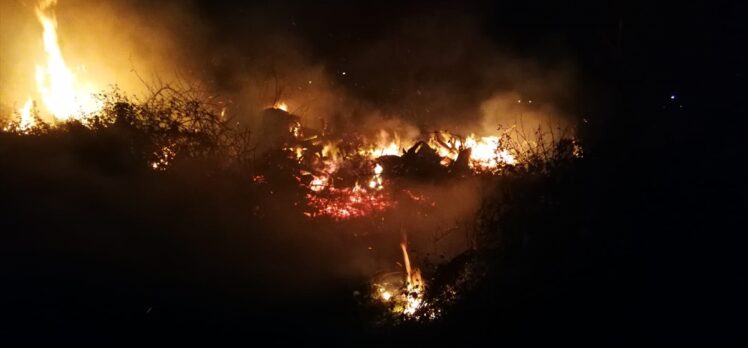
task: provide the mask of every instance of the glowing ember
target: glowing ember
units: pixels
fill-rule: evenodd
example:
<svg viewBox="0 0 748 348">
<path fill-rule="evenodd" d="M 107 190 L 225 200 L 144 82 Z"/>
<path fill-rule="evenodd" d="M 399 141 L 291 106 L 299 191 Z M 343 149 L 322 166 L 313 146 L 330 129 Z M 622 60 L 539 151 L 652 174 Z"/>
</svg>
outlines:
<svg viewBox="0 0 748 348">
<path fill-rule="evenodd" d="M 381 296 L 384 301 L 389 301 L 391 299 L 392 295 L 389 291 L 383 290 L 382 289 Z"/>
<path fill-rule="evenodd" d="M 391 155 L 392 156 L 398 156 L 402 154 L 401 148 L 396 142 L 391 142 L 383 145 L 379 145 L 363 151 L 363 155 L 364 154 L 371 158 L 376 158 L 378 157 Z"/>
<path fill-rule="evenodd" d="M 252 177 L 252 181 L 255 183 L 259 184 L 263 184 L 267 183 L 267 181 L 264 175 L 256 175 Z"/>
<path fill-rule="evenodd" d="M 490 170 L 496 168 L 502 164 L 507 164 L 512 165 L 516 164 L 514 157 L 505 150 L 501 150 L 499 137 L 493 136 L 477 138 L 473 135 L 470 135 L 465 141 L 463 146 L 472 150 L 470 159 L 472 167 L 485 170 Z"/>
<path fill-rule="evenodd" d="M 304 214 L 310 217 L 320 217 L 324 216 L 333 218 L 335 220 L 343 220 L 352 218 L 363 217 L 376 212 L 381 212 L 393 206 L 394 202 L 386 194 L 379 192 L 370 192 L 357 184 L 352 188 L 346 187 L 342 188 L 328 187 L 324 190 L 315 191 L 306 195 L 307 203 L 311 211 Z"/>
<path fill-rule="evenodd" d="M 306 196 L 307 206 L 311 209 L 304 214 L 310 217 L 331 217 L 337 220 L 361 217 L 387 209 L 396 203 L 386 189 L 383 174 L 385 169 L 380 163 L 376 163 L 381 156 L 403 156 L 403 150 L 398 137 L 381 130 L 376 144 L 358 144 L 354 151 L 346 150 L 346 143 L 342 140 L 326 140 L 311 146 L 294 145 L 286 147 L 300 163 L 305 163 L 312 166 L 311 170 L 302 171 L 302 175 L 311 175 L 311 179 L 305 180 L 299 179 L 303 186 L 311 191 Z M 517 162 L 508 149 L 502 149 L 499 136 L 476 137 L 474 134 L 464 138 L 445 132 L 434 133 L 427 144 L 442 157 L 441 164 L 447 167 L 451 166 L 462 153 L 471 153 L 467 165 L 475 172 L 497 173 L 503 166 L 515 165 Z M 356 183 L 354 187 L 341 187 L 336 185 L 334 179 L 340 176 L 337 171 L 350 166 L 345 162 L 351 160 L 360 161 L 373 163 L 372 173 L 363 186 Z M 295 136 L 295 128 L 291 127 L 288 131 Z M 315 147 L 319 149 L 315 153 L 308 150 Z M 351 152 L 361 157 L 351 157 Z M 361 165 L 353 162 L 353 168 Z"/>
<path fill-rule="evenodd" d="M 151 161 L 150 165 L 153 170 L 161 171 L 165 171 L 171 163 L 176 156 L 176 152 L 171 146 L 165 146 L 160 149 L 162 150 L 153 153 L 154 158 L 155 159 Z"/>
<path fill-rule="evenodd" d="M 310 189 L 315 192 L 321 192 L 324 188 L 328 186 L 328 180 L 329 180 L 327 176 L 313 176 L 313 179 L 309 185 L 309 189 Z"/>
</svg>

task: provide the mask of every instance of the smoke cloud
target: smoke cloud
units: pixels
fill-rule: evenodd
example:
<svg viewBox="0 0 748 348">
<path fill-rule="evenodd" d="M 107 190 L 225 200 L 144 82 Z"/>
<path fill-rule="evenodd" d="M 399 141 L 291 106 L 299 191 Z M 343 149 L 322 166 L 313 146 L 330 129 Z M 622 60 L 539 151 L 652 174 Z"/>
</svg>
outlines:
<svg viewBox="0 0 748 348">
<path fill-rule="evenodd" d="M 256 121 L 260 111 L 281 100 L 310 127 L 319 128 L 324 124 L 337 131 L 379 132 L 379 125 L 399 125 L 407 138 L 417 133 L 445 129 L 463 133 L 493 133 L 500 122 L 506 126 L 524 121 L 529 129 L 542 122 L 569 123 L 573 114 L 574 69 L 571 64 L 555 59 L 553 64 L 543 62 L 543 58 L 517 54 L 507 45 L 500 45 L 487 34 L 488 23 L 473 9 L 455 9 L 455 4 L 404 5 L 401 13 L 391 13 L 378 6 L 312 5 L 291 2 L 242 4 L 211 3 L 200 1 L 163 1 L 119 0 L 104 2 L 81 0 L 62 0 L 56 6 L 59 34 L 64 56 L 81 81 L 89 81 L 102 90 L 115 83 L 130 94 L 144 93 L 143 79 L 147 83 L 180 81 L 203 86 L 212 94 L 224 96 L 230 103 L 229 113 Z M 35 92 L 33 73 L 35 65 L 42 62 L 41 29 L 33 13 L 34 1 L 11 1 L 2 3 L 3 20 L 1 24 L 3 60 L 0 64 L 0 99 L 5 111 L 15 108 Z"/>
</svg>

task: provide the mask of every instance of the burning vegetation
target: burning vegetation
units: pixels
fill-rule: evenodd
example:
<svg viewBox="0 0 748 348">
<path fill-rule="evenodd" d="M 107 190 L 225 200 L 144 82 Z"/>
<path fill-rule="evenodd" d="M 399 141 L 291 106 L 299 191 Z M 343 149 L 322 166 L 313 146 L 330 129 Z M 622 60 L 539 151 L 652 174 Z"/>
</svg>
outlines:
<svg viewBox="0 0 748 348">
<path fill-rule="evenodd" d="M 406 241 L 399 244 L 403 254 L 403 261 L 405 272 L 388 273 L 378 277 L 373 283 L 373 295 L 374 299 L 388 305 L 389 310 L 396 315 L 419 318 L 421 314 L 428 305 L 424 302 L 424 298 L 426 290 L 426 284 L 422 277 L 419 269 L 411 266 Z M 432 311 L 428 319 L 434 319 L 437 313 Z"/>
<path fill-rule="evenodd" d="M 77 80 L 76 76 L 66 63 L 59 45 L 57 30 L 58 25 L 54 10 L 57 0 L 42 0 L 35 6 L 35 15 L 43 30 L 43 47 L 46 54 L 46 62 L 36 65 L 35 76 L 38 96 L 43 103 L 45 109 L 53 118 L 55 122 L 63 122 L 69 120 L 85 121 L 87 115 L 101 108 L 99 101 L 95 96 L 96 88 L 90 85 Z M 6 131 L 13 130 L 23 132 L 30 132 L 40 121 L 37 115 L 32 114 L 32 109 L 35 103 L 33 99 L 30 97 L 18 111 L 18 121 L 5 126 Z"/>
<path fill-rule="evenodd" d="M 218 172 L 231 173 L 268 196 L 290 191 L 283 199 L 290 199 L 298 214 L 314 223 L 339 224 L 396 220 L 404 230 L 411 229 L 407 219 L 435 220 L 441 209 L 451 209 L 449 200 L 434 198 L 434 187 L 466 180 L 492 180 L 506 176 L 547 173 L 558 163 L 582 157 L 581 147 L 570 133 L 558 134 L 539 128 L 531 139 L 516 126 L 495 128 L 489 135 L 479 131 L 462 134 L 445 130 L 429 130 L 412 137 L 396 129 L 351 129 L 337 132 L 327 129 L 316 129 L 303 124 L 301 116 L 291 113 L 288 104 L 278 99 L 261 113 L 261 122 L 256 130 L 241 124 L 239 115 L 233 115 L 228 102 L 193 84 L 149 84 L 146 98 L 130 96 L 115 88 L 109 92 L 94 94 L 94 87 L 78 79 L 66 63 L 59 46 L 53 0 L 45 0 L 36 5 L 36 16 L 43 29 L 43 45 L 47 58 L 36 67 L 37 98 L 29 98 L 3 128 L 7 136 L 42 137 L 75 129 L 95 135 L 115 130 L 125 135 L 129 154 L 141 164 L 143 169 L 165 174 L 185 163 L 201 163 Z M 399 245 L 403 260 L 398 271 L 388 270 L 372 279 L 370 298 L 386 307 L 388 315 L 407 320 L 434 320 L 455 296 L 458 282 L 432 287 L 409 253 L 408 244 L 404 241 Z M 455 230 L 472 230 L 474 225 L 452 223 L 430 222 L 425 226 L 447 230 L 441 238 Z M 259 206 L 245 214 L 262 214 L 264 207 Z M 430 268 L 433 274 L 439 274 L 439 266 Z M 392 226 L 379 222 L 379 230 Z M 475 247 L 460 248 L 461 254 Z"/>
<path fill-rule="evenodd" d="M 520 143 L 512 138 L 512 128 L 493 136 L 460 136 L 444 131 L 428 133 L 423 140 L 382 142 L 370 141 L 364 136 L 344 137 L 304 128 L 295 116 L 276 108 L 266 109 L 264 116 L 269 119 L 259 131 L 263 134 L 261 145 L 254 141 L 249 130 L 235 127 L 231 117 L 226 117 L 220 103 L 206 99 L 196 91 L 188 92 L 169 86 L 154 88 L 152 96 L 144 100 L 128 98 L 116 91 L 100 95 L 100 109 L 86 117 L 85 122 L 76 119 L 49 124 L 39 121 L 30 128 L 6 128 L 6 132 L 23 137 L 43 137 L 47 134 L 58 133 L 77 125 L 95 134 L 112 128 L 125 132 L 130 139 L 130 150 L 142 163 L 143 167 L 158 172 L 169 172 L 172 166 L 197 160 L 211 162 L 215 169 L 247 177 L 246 185 L 253 185 L 272 195 L 277 190 L 288 190 L 290 185 L 297 187 L 293 204 L 305 218 L 333 223 L 392 219 L 392 214 L 411 212 L 429 220 L 429 212 L 439 206 L 449 207 L 449 202 L 433 198 L 428 189 L 411 183 L 420 182 L 445 183 L 476 178 L 498 178 L 508 175 L 549 170 L 551 163 L 561 158 L 573 159 L 579 157 L 579 145 L 571 139 L 560 139 L 549 153 L 528 143 L 525 148 L 510 147 Z M 392 271 L 373 277 L 370 299 L 383 305 L 387 313 L 398 320 L 430 321 L 436 319 L 455 297 L 457 289 L 456 284 L 440 285 L 431 293 L 426 279 L 410 257 L 407 244 L 402 241 L 400 248 L 402 255 L 401 271 Z"/>
</svg>

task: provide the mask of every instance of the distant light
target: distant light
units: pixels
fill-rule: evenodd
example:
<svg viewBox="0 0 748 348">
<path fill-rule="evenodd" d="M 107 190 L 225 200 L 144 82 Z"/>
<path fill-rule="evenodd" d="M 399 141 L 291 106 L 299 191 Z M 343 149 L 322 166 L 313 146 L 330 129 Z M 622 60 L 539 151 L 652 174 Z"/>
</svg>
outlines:
<svg viewBox="0 0 748 348">
<path fill-rule="evenodd" d="M 520 100 L 517 100 L 517 103 L 521 103 L 522 102 L 521 98 Z"/>
<path fill-rule="evenodd" d="M 532 100 L 529 100 L 528 103 L 532 104 Z"/>
<path fill-rule="evenodd" d="M 342 75 L 345 76 L 346 74 L 345 70 L 344 72 L 343 70 Z"/>
<path fill-rule="evenodd" d="M 676 98 L 676 97 L 674 94 L 670 96 L 670 100 L 675 100 Z"/>
<path fill-rule="evenodd" d="M 308 84 L 312 84 L 312 80 L 310 80 L 309 79 Z"/>
</svg>

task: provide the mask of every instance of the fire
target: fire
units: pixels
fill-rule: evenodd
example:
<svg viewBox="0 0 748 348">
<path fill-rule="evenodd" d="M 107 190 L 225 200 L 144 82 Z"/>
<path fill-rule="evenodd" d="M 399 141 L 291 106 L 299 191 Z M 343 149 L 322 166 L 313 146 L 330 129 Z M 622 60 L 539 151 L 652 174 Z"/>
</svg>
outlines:
<svg viewBox="0 0 748 348">
<path fill-rule="evenodd" d="M 46 55 L 46 65 L 36 65 L 35 74 L 37 89 L 46 110 L 58 121 L 76 120 L 84 121 L 87 115 L 100 109 L 101 104 L 94 96 L 95 89 L 89 84 L 84 85 L 79 82 L 71 69 L 67 66 L 58 42 L 57 21 L 52 8 L 57 4 L 57 0 L 41 0 L 35 8 L 35 14 L 43 29 L 42 39 L 44 51 Z M 31 97 L 19 111 L 19 120 L 17 130 L 26 133 L 37 125 L 31 114 L 33 102 Z"/>
<path fill-rule="evenodd" d="M 394 141 L 387 144 L 374 146 L 369 149 L 364 151 L 364 154 L 371 158 L 375 158 L 383 156 L 396 156 L 401 155 L 401 147 Z"/>
<path fill-rule="evenodd" d="M 277 102 L 273 107 L 273 108 L 278 109 L 283 111 L 288 112 L 288 105 L 284 102 Z"/>
<path fill-rule="evenodd" d="M 20 120 L 17 128 L 21 131 L 27 131 L 31 129 L 35 126 L 35 121 L 31 114 L 31 110 L 33 106 L 33 101 L 29 98 L 24 105 L 19 111 L 20 116 Z"/>
<path fill-rule="evenodd" d="M 461 151 L 470 149 L 469 165 L 471 169 L 480 172 L 492 172 L 505 165 L 515 165 L 518 163 L 514 155 L 507 150 L 502 148 L 501 139 L 499 136 L 486 136 L 478 137 L 474 133 L 464 138 L 459 137 L 447 132 L 438 132 L 433 134 L 429 139 L 429 145 L 436 149 L 437 153 L 444 158 L 440 164 L 448 166 L 457 159 Z"/>
<path fill-rule="evenodd" d="M 466 138 L 464 145 L 465 148 L 470 148 L 472 152 L 470 157 L 472 166 L 481 169 L 492 169 L 504 164 L 515 165 L 516 161 L 512 155 L 506 150 L 502 150 L 500 147 L 500 139 L 496 136 L 490 136 L 478 138 L 471 134 L 471 135 Z"/>
<path fill-rule="evenodd" d="M 374 299 L 387 304 L 390 306 L 390 311 L 394 314 L 400 314 L 409 317 L 419 318 L 419 309 L 426 308 L 425 297 L 426 284 L 422 277 L 419 269 L 412 267 L 407 249 L 406 241 L 399 244 L 402 251 L 405 270 L 405 274 L 398 272 L 388 273 L 381 276 L 373 283 L 374 293 Z M 434 318 L 433 313 L 426 316 L 428 318 Z"/>
<path fill-rule="evenodd" d="M 342 220 L 366 216 L 372 213 L 381 212 L 393 206 L 395 202 L 390 197 L 389 193 L 383 191 L 384 181 L 381 175 L 384 169 L 380 164 L 376 164 L 373 170 L 373 174 L 368 183 L 367 188 L 361 186 L 358 182 L 352 187 L 335 187 L 333 178 L 340 167 L 336 159 L 327 158 L 317 162 L 318 168 L 316 174 L 311 174 L 311 181 L 305 187 L 311 191 L 306 196 L 307 206 L 312 210 L 304 214 L 310 217 L 317 217 L 326 216 L 338 220 Z"/>
<path fill-rule="evenodd" d="M 151 169 L 158 171 L 165 171 L 174 159 L 176 156 L 176 151 L 172 148 L 175 146 L 163 146 L 160 151 L 157 151 L 152 154 L 154 159 L 150 163 Z"/>
<path fill-rule="evenodd" d="M 381 192 L 371 192 L 357 184 L 352 188 L 349 187 L 337 188 L 333 186 L 324 186 L 319 189 L 312 189 L 313 193 L 306 194 L 307 204 L 312 211 L 304 213 L 309 217 L 320 217 L 324 216 L 329 217 L 335 220 L 342 220 L 366 216 L 374 212 L 381 212 L 393 206 L 394 202 Z"/>
<path fill-rule="evenodd" d="M 383 168 L 380 164 L 376 164 L 375 168 L 374 169 L 374 174 L 372 178 L 369 182 L 369 188 L 372 189 L 380 190 L 384 188 L 383 184 L 383 180 L 381 176 L 382 172 L 383 172 Z"/>
<path fill-rule="evenodd" d="M 313 176 L 313 179 L 309 185 L 309 189 L 315 192 L 321 192 L 326 187 L 329 185 L 329 180 L 327 176 L 323 175 L 319 176 Z"/>
<path fill-rule="evenodd" d="M 386 290 L 382 290 L 381 292 L 381 296 L 382 298 L 385 302 L 390 300 L 392 297 L 392 293 Z"/>
<path fill-rule="evenodd" d="M 403 146 L 406 142 L 402 140 L 397 133 L 391 134 L 384 130 L 380 130 L 376 140 L 372 142 L 372 144 L 367 147 L 361 149 L 359 153 L 372 159 L 384 156 L 397 156 L 402 155 Z"/>
<path fill-rule="evenodd" d="M 34 105 L 33 100 L 29 98 L 24 104 L 24 106 L 20 108 L 16 111 L 19 117 L 19 121 L 16 123 L 11 123 L 7 125 L 3 128 L 3 131 L 10 132 L 16 132 L 25 134 L 32 130 L 36 125 L 36 121 L 32 114 L 32 109 Z"/>
<path fill-rule="evenodd" d="M 46 108 L 57 120 L 65 121 L 72 119 L 82 120 L 86 113 L 91 113 L 101 107 L 93 95 L 94 89 L 89 85 L 82 85 L 76 80 L 76 76 L 67 66 L 58 43 L 57 26 L 57 20 L 51 9 L 58 2 L 55 0 L 42 0 L 35 9 L 36 16 L 43 28 L 43 46 L 47 57 L 45 66 L 37 65 L 36 74 L 37 89 Z"/>
<path fill-rule="evenodd" d="M 423 300 L 425 288 L 425 283 L 421 276 L 420 270 L 416 268 L 412 270 L 407 250 L 407 246 L 405 242 L 401 242 L 400 246 L 403 253 L 404 262 L 406 270 L 406 276 L 405 281 L 406 291 L 405 296 L 407 301 L 403 310 L 403 313 L 407 315 L 413 315 L 420 308 L 423 303 Z"/>
<path fill-rule="evenodd" d="M 382 130 L 373 142 L 368 142 L 366 138 L 362 138 L 363 143 L 347 142 L 343 139 L 333 139 L 317 140 L 313 137 L 304 141 L 299 138 L 296 130 L 301 128 L 301 124 L 296 123 L 287 130 L 295 138 L 284 147 L 299 164 L 308 167 L 299 170 L 298 182 L 309 191 L 305 196 L 308 210 L 305 214 L 309 217 L 330 217 L 336 220 L 340 220 L 363 217 L 373 213 L 381 212 L 397 204 L 392 190 L 387 190 L 384 174 L 385 169 L 379 161 L 382 156 L 393 156 L 400 157 L 405 155 L 403 143 L 396 133 L 392 135 Z M 501 136 L 490 136 L 478 137 L 472 134 L 465 138 L 445 132 L 440 132 L 432 135 L 427 144 L 442 158 L 441 164 L 447 167 L 451 166 L 461 154 L 470 154 L 467 164 L 473 172 L 498 173 L 502 167 L 514 165 L 518 162 L 508 150 L 501 147 Z M 367 168 L 371 168 L 370 176 L 362 178 L 359 168 Z M 351 152 L 350 145 L 355 146 Z"/>
</svg>

